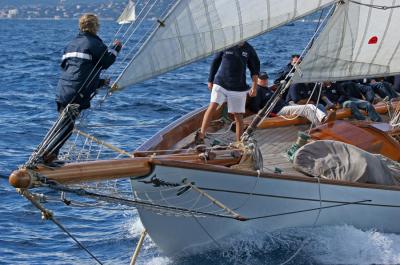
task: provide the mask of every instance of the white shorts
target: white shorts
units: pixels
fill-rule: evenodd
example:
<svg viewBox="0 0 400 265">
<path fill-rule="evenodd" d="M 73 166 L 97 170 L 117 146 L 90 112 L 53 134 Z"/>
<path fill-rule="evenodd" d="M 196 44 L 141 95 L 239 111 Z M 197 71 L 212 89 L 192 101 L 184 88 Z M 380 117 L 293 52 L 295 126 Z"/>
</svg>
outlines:
<svg viewBox="0 0 400 265">
<path fill-rule="evenodd" d="M 228 113 L 245 113 L 246 98 L 247 98 L 248 91 L 239 91 L 241 92 L 235 91 L 231 91 L 227 90 L 220 86 L 216 84 L 214 84 L 212 89 L 210 102 L 214 102 L 220 105 L 221 105 L 225 102 L 227 102 L 228 108 Z"/>
</svg>

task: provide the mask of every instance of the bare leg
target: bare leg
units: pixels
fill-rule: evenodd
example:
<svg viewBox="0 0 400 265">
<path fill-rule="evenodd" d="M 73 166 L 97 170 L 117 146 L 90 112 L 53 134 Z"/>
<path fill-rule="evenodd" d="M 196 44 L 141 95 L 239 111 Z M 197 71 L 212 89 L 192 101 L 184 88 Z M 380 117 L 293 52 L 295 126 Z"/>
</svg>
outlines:
<svg viewBox="0 0 400 265">
<path fill-rule="evenodd" d="M 201 133 L 201 138 L 204 138 L 206 132 L 208 128 L 212 118 L 218 106 L 218 104 L 214 102 L 210 102 L 209 106 L 204 115 L 201 127 L 200 135 Z"/>
<path fill-rule="evenodd" d="M 233 113 L 235 121 L 236 127 L 236 140 L 239 141 L 243 133 L 244 126 L 243 119 L 243 114 L 241 113 Z"/>
</svg>

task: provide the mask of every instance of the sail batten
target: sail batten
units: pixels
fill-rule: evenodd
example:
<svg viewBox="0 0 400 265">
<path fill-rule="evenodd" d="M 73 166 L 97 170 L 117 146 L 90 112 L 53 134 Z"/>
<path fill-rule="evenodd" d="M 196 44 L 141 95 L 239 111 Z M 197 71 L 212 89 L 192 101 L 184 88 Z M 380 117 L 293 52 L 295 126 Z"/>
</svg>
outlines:
<svg viewBox="0 0 400 265">
<path fill-rule="evenodd" d="M 179 0 L 168 15 L 162 20 L 164 25 L 157 28 L 134 57 L 116 81 L 116 87 L 121 88 L 134 84 L 201 59 L 240 42 L 259 35 L 332 4 L 336 0 L 189 0 Z"/>
<path fill-rule="evenodd" d="M 305 57 L 300 66 L 300 71 L 294 76 L 294 82 L 316 82 L 328 80 L 332 81 L 347 80 L 372 77 L 396 75 L 400 73 L 400 56 L 399 52 L 400 42 L 400 36 L 398 33 L 398 25 L 400 25 L 400 8 L 388 8 L 400 5 L 400 0 L 366 0 L 354 1 L 350 0 L 338 5 L 337 9 L 321 34 Z M 391 5 L 387 8 L 377 8 L 386 6 Z"/>
</svg>

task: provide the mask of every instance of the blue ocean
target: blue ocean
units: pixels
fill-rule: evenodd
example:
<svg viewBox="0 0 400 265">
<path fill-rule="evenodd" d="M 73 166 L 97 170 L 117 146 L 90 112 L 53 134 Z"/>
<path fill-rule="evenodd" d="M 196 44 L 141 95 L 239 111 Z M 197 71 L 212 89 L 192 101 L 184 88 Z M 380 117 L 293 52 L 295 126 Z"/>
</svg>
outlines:
<svg viewBox="0 0 400 265">
<path fill-rule="evenodd" d="M 8 175 L 26 161 L 57 117 L 55 101 L 55 91 L 59 74 L 59 65 L 64 46 L 77 34 L 77 20 L 0 20 L 0 199 L 0 264 L 97 264 L 52 222 L 42 220 L 40 212 L 16 192 L 8 183 Z M 137 264 L 332 264 L 400 264 L 400 235 L 382 233 L 378 231 L 362 231 L 351 226 L 340 226 L 291 229 L 266 235 L 256 235 L 238 239 L 236 243 L 226 248 L 180 258 L 166 257 L 147 236 Z M 97 137 L 128 151 L 132 151 L 162 128 L 183 115 L 208 103 L 210 95 L 206 85 L 210 59 L 198 62 L 115 93 L 100 105 L 94 100 L 88 125 Z M 44 205 L 54 213 L 56 218 L 104 264 L 128 264 L 143 227 L 135 209 L 117 205 L 106 207 L 77 207 L 51 201 Z M 262 69 L 268 72 L 273 80 L 279 68 L 288 62 L 291 54 L 300 52 L 314 32 L 318 23 L 310 21 L 298 21 L 292 25 L 282 27 L 250 41 L 257 51 L 262 63 Z M 101 21 L 100 36 L 106 43 L 112 42 L 119 27 L 114 21 Z M 113 78 L 122 70 L 125 65 L 117 63 L 105 74 Z M 58 193 L 42 190 L 45 195 L 56 197 Z"/>
</svg>

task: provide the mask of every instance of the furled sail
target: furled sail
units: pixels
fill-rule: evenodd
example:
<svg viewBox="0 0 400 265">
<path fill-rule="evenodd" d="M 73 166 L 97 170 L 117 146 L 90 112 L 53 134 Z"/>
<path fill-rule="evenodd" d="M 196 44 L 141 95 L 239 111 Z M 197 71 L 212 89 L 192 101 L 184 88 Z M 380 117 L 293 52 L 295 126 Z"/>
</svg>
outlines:
<svg viewBox="0 0 400 265">
<path fill-rule="evenodd" d="M 134 0 L 129 0 L 128 4 L 127 5 L 120 16 L 117 20 L 118 23 L 121 24 L 125 24 L 133 22 L 136 18 L 135 5 L 133 1 Z"/>
<path fill-rule="evenodd" d="M 158 27 L 149 38 L 117 79 L 115 84 L 118 89 L 150 78 L 203 58 L 223 49 L 263 33 L 313 12 L 335 2 L 334 0 L 179 0 L 167 15 L 160 22 Z"/>
<path fill-rule="evenodd" d="M 294 82 L 311 82 L 329 80 L 344 80 L 400 74 L 400 34 L 398 34 L 400 22 L 400 0 L 347 0 L 343 3 L 339 4 L 335 12 L 316 42 L 305 57 L 300 66 L 300 70 L 295 73 Z"/>
</svg>

